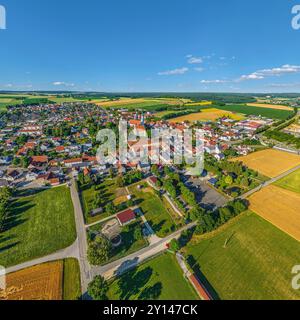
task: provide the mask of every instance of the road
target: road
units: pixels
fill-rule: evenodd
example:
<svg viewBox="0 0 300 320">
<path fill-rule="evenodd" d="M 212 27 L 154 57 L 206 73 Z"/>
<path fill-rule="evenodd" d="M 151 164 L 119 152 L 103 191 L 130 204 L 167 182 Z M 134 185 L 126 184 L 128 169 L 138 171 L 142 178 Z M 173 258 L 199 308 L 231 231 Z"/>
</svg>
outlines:
<svg viewBox="0 0 300 320">
<path fill-rule="evenodd" d="M 194 228 L 197 224 L 196 222 L 188 225 L 184 227 L 170 235 L 158 241 L 158 242 L 140 250 L 132 254 L 113 262 L 104 266 L 98 267 L 94 267 L 92 271 L 93 276 L 101 275 L 107 279 L 117 276 L 132 268 L 133 268 L 140 264 L 144 261 L 166 250 L 167 250 L 167 244 L 173 239 L 179 238 L 182 232 L 189 229 Z"/>
<path fill-rule="evenodd" d="M 243 199 L 245 199 L 264 188 L 276 182 L 294 172 L 300 169 L 300 165 L 297 166 L 283 173 L 278 176 L 271 179 L 267 181 L 255 188 L 244 194 L 240 197 L 238 198 Z"/>
<path fill-rule="evenodd" d="M 81 275 L 81 280 L 82 292 L 85 293 L 87 289 L 89 283 L 92 279 L 91 271 L 91 267 L 87 259 L 87 251 L 88 247 L 86 230 L 85 226 L 83 213 L 78 193 L 76 187 L 76 183 L 73 178 L 70 189 L 71 193 L 71 197 L 73 202 L 75 217 L 76 227 L 78 240 L 79 260 Z"/>
</svg>

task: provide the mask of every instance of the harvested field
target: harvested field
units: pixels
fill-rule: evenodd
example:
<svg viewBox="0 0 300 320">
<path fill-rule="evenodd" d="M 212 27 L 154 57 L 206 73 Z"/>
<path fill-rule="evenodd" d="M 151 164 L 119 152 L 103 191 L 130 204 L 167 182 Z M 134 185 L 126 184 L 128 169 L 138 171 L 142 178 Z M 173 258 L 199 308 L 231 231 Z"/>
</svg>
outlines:
<svg viewBox="0 0 300 320">
<path fill-rule="evenodd" d="M 271 104 L 257 103 L 248 103 L 247 106 L 256 107 L 266 108 L 271 109 L 284 110 L 293 111 L 293 108 L 288 106 L 282 105 Z"/>
<path fill-rule="evenodd" d="M 183 116 L 172 119 L 169 120 L 170 123 L 178 123 L 187 121 L 191 122 L 200 121 L 215 121 L 220 118 L 225 117 L 231 118 L 231 119 L 235 120 L 239 120 L 243 119 L 243 116 L 229 111 L 226 111 L 213 108 L 208 108 L 210 109 L 203 109 L 202 112 L 197 113 L 193 113 L 188 115 Z"/>
<path fill-rule="evenodd" d="M 267 187 L 249 197 L 250 205 L 250 209 L 283 231 L 297 240 L 300 241 L 300 195 L 297 193 L 272 185 Z"/>
<path fill-rule="evenodd" d="M 56 262 L 46 263 L 29 268 L 7 275 L 7 287 L 6 291 L 0 291 L 0 300 L 62 300 L 62 289 L 63 267 L 63 261 L 58 261 Z"/>
<path fill-rule="evenodd" d="M 241 161 L 248 167 L 259 172 L 264 175 L 272 178 L 277 176 L 295 167 L 300 164 L 300 156 L 293 154 L 273 149 L 267 149 L 260 151 L 256 152 L 243 157 L 239 157 L 234 159 L 236 161 Z"/>
</svg>

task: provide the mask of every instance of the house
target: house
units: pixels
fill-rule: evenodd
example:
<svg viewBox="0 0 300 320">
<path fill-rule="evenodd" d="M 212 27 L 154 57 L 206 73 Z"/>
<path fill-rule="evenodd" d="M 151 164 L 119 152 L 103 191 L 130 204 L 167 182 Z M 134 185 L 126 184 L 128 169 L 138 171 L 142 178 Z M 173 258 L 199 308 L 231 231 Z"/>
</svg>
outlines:
<svg viewBox="0 0 300 320">
<path fill-rule="evenodd" d="M 130 223 L 135 220 L 136 220 L 136 216 L 133 210 L 129 209 L 122 212 L 117 215 L 117 218 L 121 226 L 124 226 Z"/>
<path fill-rule="evenodd" d="M 48 156 L 32 156 L 31 159 L 31 165 L 34 166 L 42 166 L 47 164 L 48 162 Z"/>
<path fill-rule="evenodd" d="M 208 180 L 208 183 L 214 186 L 217 184 L 218 180 L 219 179 L 214 178 L 210 178 L 212 179 Z"/>
</svg>

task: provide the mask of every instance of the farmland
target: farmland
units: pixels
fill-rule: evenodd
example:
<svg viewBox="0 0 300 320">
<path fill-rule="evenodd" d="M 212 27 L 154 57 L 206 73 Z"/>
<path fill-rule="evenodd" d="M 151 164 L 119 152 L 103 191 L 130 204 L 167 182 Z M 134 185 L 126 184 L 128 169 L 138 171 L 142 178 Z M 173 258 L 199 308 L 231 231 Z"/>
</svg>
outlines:
<svg viewBox="0 0 300 320">
<path fill-rule="evenodd" d="M 246 115 L 250 115 L 261 116 L 269 118 L 277 119 L 282 120 L 287 118 L 293 114 L 293 111 L 283 110 L 274 109 L 258 107 L 243 105 L 226 105 L 224 106 L 217 106 L 218 109 L 229 111 Z"/>
<path fill-rule="evenodd" d="M 135 197 L 134 199 L 145 215 L 146 218 L 154 231 L 158 236 L 162 238 L 171 233 L 176 229 L 176 225 L 177 221 L 173 220 L 172 216 L 176 215 L 176 213 L 172 211 L 172 215 L 167 210 L 174 210 L 166 206 L 166 204 L 159 197 L 151 187 L 147 187 L 147 184 L 144 184 L 144 188 L 141 190 L 137 189 L 138 184 L 136 184 L 129 187 L 130 193 Z"/>
<path fill-rule="evenodd" d="M 276 182 L 275 185 L 286 189 L 295 192 L 300 193 L 300 170 L 298 170 Z"/>
<path fill-rule="evenodd" d="M 183 273 L 174 256 L 167 253 L 159 256 L 147 262 L 115 279 L 110 285 L 108 296 L 109 300 L 194 300 L 198 299 L 197 295 L 186 279 L 184 279 Z M 170 273 L 166 271 L 170 269 Z"/>
<path fill-rule="evenodd" d="M 77 300 L 81 295 L 81 290 L 79 266 L 78 261 L 72 258 L 63 260 L 41 264 L 12 273 L 7 276 L 7 291 L 0 291 L 0 299 L 9 300 Z"/>
<path fill-rule="evenodd" d="M 248 103 L 247 106 L 254 107 L 266 108 L 270 109 L 283 110 L 293 111 L 293 108 L 288 106 L 282 105 L 272 104 L 256 103 Z"/>
<path fill-rule="evenodd" d="M 204 281 L 212 294 L 217 299 L 229 300 L 292 299 L 300 299 L 300 292 L 292 289 L 291 284 L 291 270 L 293 266 L 299 264 L 299 256 L 300 245 L 297 241 L 287 235 L 263 219 L 251 212 L 247 212 L 226 225 L 215 233 L 206 236 L 193 239 L 184 250 L 187 257 L 189 256 L 189 260 L 195 271 Z M 224 244 L 227 239 L 227 244 L 224 249 Z"/>
<path fill-rule="evenodd" d="M 300 164 L 300 156 L 277 150 L 273 149 L 267 149 L 261 151 L 255 152 L 243 157 L 239 157 L 234 159 L 236 161 L 241 161 L 248 167 L 259 172 L 264 175 L 272 178 L 277 176 L 295 167 Z"/>
<path fill-rule="evenodd" d="M 8 275 L 7 278 L 7 288 L 5 292 L 0 292 L 0 299 L 7 300 L 62 300 L 63 294 L 63 290 L 62 286 L 63 282 L 63 261 L 58 261 L 56 262 L 46 263 L 22 270 Z"/>
<path fill-rule="evenodd" d="M 235 120 L 239 120 L 243 119 L 243 116 L 236 114 L 233 113 L 229 111 L 224 111 L 213 108 L 208 108 L 210 109 L 203 109 L 202 112 L 185 115 L 174 119 L 170 119 L 169 122 L 176 123 L 188 121 L 190 122 L 201 121 L 214 121 L 218 119 L 223 117 L 227 117 Z"/>
<path fill-rule="evenodd" d="M 299 241 L 300 241 L 300 194 L 272 185 L 270 185 L 249 197 L 250 205 L 250 209 L 280 229 Z"/>
<path fill-rule="evenodd" d="M 5 230 L 0 237 L 0 264 L 6 267 L 14 265 L 50 254 L 56 251 L 70 246 L 76 240 L 76 234 L 73 207 L 69 189 L 65 186 L 61 187 L 42 191 L 32 196 L 20 198 L 12 203 L 12 208 L 5 225 Z"/>
</svg>

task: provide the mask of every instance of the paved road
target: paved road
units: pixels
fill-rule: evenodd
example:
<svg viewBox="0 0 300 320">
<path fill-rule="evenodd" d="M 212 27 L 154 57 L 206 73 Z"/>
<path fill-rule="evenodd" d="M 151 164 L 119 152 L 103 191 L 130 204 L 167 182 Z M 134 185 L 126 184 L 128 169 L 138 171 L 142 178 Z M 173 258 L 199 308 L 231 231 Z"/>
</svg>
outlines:
<svg viewBox="0 0 300 320">
<path fill-rule="evenodd" d="M 78 243 L 78 239 L 77 239 L 74 244 L 67 248 L 54 253 L 50 255 L 46 256 L 22 263 L 12 267 L 7 268 L 6 271 L 7 274 L 13 272 L 14 272 L 40 264 L 53 261 L 60 260 L 67 258 L 75 258 L 79 259 Z"/>
<path fill-rule="evenodd" d="M 145 260 L 150 258 L 166 250 L 167 250 L 167 244 L 173 239 L 179 238 L 182 232 L 189 229 L 194 228 L 197 224 L 196 222 L 190 224 L 168 236 L 162 239 L 156 243 L 140 250 L 132 254 L 104 266 L 98 267 L 94 267 L 92 271 L 93 276 L 101 275 L 107 279 L 117 276 L 132 268 L 133 268 L 140 264 Z"/>
<path fill-rule="evenodd" d="M 87 251 L 88 247 L 86 230 L 84 222 L 84 218 L 80 201 L 78 193 L 76 188 L 76 184 L 74 179 L 72 179 L 72 183 L 70 188 L 71 190 L 71 195 L 73 203 L 75 216 L 76 227 L 78 240 L 79 260 L 81 275 L 81 281 L 82 291 L 84 294 L 87 290 L 88 284 L 92 279 L 91 274 L 91 267 L 87 259 Z"/>
<path fill-rule="evenodd" d="M 300 169 L 300 165 L 297 166 L 283 173 L 278 176 L 271 179 L 265 182 L 259 186 L 242 195 L 240 198 L 242 199 L 246 199 L 247 198 L 253 194 L 270 185 L 285 177 L 294 172 Z"/>
</svg>

